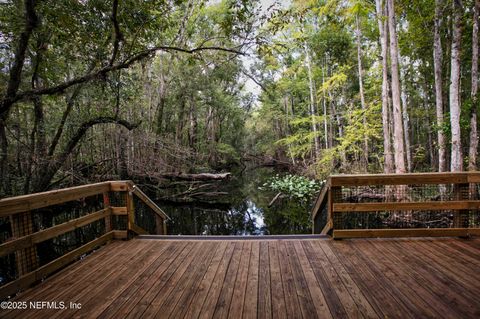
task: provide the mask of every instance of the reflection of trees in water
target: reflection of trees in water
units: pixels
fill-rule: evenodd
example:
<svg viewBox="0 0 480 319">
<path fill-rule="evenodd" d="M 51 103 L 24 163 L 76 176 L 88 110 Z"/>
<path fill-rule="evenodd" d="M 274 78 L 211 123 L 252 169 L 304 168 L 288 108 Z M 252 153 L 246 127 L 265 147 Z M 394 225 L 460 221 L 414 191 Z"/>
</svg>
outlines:
<svg viewBox="0 0 480 319">
<path fill-rule="evenodd" d="M 293 200 L 283 199 L 274 206 L 275 207 L 264 209 L 264 220 L 268 230 L 268 234 L 274 235 L 279 234 L 306 234 L 311 233 L 311 224 L 309 212 L 310 208 L 309 203 L 301 203 Z"/>
<path fill-rule="evenodd" d="M 168 224 L 168 234 L 196 235 L 217 235 L 268 234 L 272 235 L 283 234 L 298 234 L 311 232 L 311 223 L 309 213 L 312 204 L 285 198 L 276 202 L 273 207 L 268 208 L 269 203 L 275 194 L 267 190 L 259 190 L 259 186 L 263 185 L 266 181 L 277 173 L 272 168 L 262 168 L 244 171 L 242 175 L 236 173 L 230 181 L 223 181 L 218 187 L 223 192 L 228 192 L 230 196 L 223 196 L 216 199 L 218 203 L 210 202 L 210 204 L 198 197 L 198 202 L 182 205 L 164 202 L 159 204 L 171 218 Z"/>
<path fill-rule="evenodd" d="M 214 208 L 199 208 L 192 205 L 188 207 L 177 207 L 163 208 L 168 211 L 171 218 L 168 225 L 168 234 L 197 235 L 241 235 L 248 234 L 257 235 L 264 234 L 268 235 L 287 234 L 302 234 L 311 232 L 311 224 L 308 213 L 309 209 L 309 205 L 300 203 L 290 200 L 284 199 L 278 203 L 275 207 L 263 209 L 256 207 L 250 200 L 245 200 L 229 210 Z M 263 218 L 263 223 L 260 219 Z"/>
<path fill-rule="evenodd" d="M 196 208 L 195 206 L 185 207 L 174 207 L 168 210 L 171 218 L 168 225 L 168 234 L 200 235 L 236 235 L 251 234 L 256 233 L 255 220 L 248 212 L 246 202 L 239 207 L 235 207 L 229 210 L 218 209 L 213 207 L 211 208 Z"/>
</svg>

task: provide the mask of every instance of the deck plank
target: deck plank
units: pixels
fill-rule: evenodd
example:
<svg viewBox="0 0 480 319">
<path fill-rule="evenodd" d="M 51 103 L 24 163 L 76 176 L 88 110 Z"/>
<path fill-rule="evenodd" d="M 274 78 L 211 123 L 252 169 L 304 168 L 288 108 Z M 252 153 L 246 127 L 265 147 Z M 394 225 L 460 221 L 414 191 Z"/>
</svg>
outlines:
<svg viewBox="0 0 480 319">
<path fill-rule="evenodd" d="M 150 267 L 145 271 L 126 289 L 111 303 L 102 312 L 99 316 L 99 318 L 113 318 L 118 310 L 130 301 L 130 296 L 139 294 L 142 290 L 147 288 L 151 278 L 158 278 L 165 269 L 160 267 L 168 261 L 168 257 L 178 253 L 186 245 L 181 243 L 169 243 L 164 251 Z"/>
<path fill-rule="evenodd" d="M 229 311 L 232 299 L 241 258 L 244 244 L 243 242 L 236 242 L 234 253 L 230 261 L 226 275 L 225 279 L 222 286 L 219 297 L 216 304 L 214 313 L 213 318 L 224 318 L 228 317 L 228 313 Z"/>
<path fill-rule="evenodd" d="M 438 312 L 439 316 L 438 317 L 446 316 L 447 317 L 456 318 L 461 317 L 461 314 L 456 312 L 444 302 L 442 302 L 441 296 L 445 291 L 439 291 L 440 295 L 436 294 L 436 290 L 430 288 L 433 287 L 426 278 L 415 269 L 410 268 L 408 263 L 400 257 L 405 255 L 399 251 L 392 252 L 384 245 L 380 247 L 376 246 L 375 241 L 366 241 L 365 243 L 361 243 L 360 248 L 364 245 L 369 245 L 372 249 L 370 256 L 373 262 L 382 263 L 397 275 L 396 282 L 401 281 L 405 282 L 413 290 L 417 292 L 421 297 L 434 311 Z"/>
<path fill-rule="evenodd" d="M 297 271 L 303 271 L 310 293 L 314 301 L 313 304 L 316 310 L 316 314 L 318 318 L 333 318 L 329 309 L 323 292 L 316 278 L 307 256 L 301 243 L 297 241 L 298 242 L 294 242 L 295 249 L 300 262 L 300 267 L 302 268 Z"/>
<path fill-rule="evenodd" d="M 215 255 L 213 259 L 209 265 L 206 272 L 203 277 L 196 291 L 193 299 L 190 304 L 186 310 L 185 315 L 180 314 L 176 315 L 175 312 L 171 315 L 171 318 L 197 318 L 199 315 L 205 300 L 208 294 L 212 283 L 220 266 L 222 261 L 228 256 L 226 254 L 228 243 L 223 241 L 217 250 Z"/>
<path fill-rule="evenodd" d="M 324 242 L 319 245 L 326 257 L 331 266 L 337 273 L 341 281 L 352 298 L 362 316 L 366 318 L 379 318 L 379 316 L 365 297 L 359 288 L 348 274 L 344 267 L 333 251 L 328 242 Z M 357 309 L 353 312 L 356 313 Z"/>
<path fill-rule="evenodd" d="M 289 258 L 285 246 L 280 242 L 277 243 L 279 260 L 281 260 L 280 265 L 280 269 L 281 273 L 285 299 L 287 317 L 292 318 L 301 318 L 302 314 L 295 285 L 294 278 L 290 265 Z"/>
<path fill-rule="evenodd" d="M 357 252 L 352 247 L 352 241 L 345 241 L 343 242 L 335 242 L 332 246 L 335 252 L 349 273 L 360 288 L 370 303 L 376 310 L 384 314 L 382 317 L 395 317 L 414 318 L 415 316 L 402 300 L 386 289 L 380 278 L 376 278 L 375 274 L 366 266 L 358 256 Z"/>
<path fill-rule="evenodd" d="M 296 292 L 303 318 L 317 318 L 317 314 L 314 305 L 306 280 L 303 273 L 301 265 L 292 242 L 290 241 L 285 241 L 280 243 L 285 246 L 288 256 L 289 264 L 293 275 Z"/>
<path fill-rule="evenodd" d="M 224 257 L 221 261 L 219 268 L 218 268 L 209 290 L 208 294 L 201 308 L 198 308 L 202 310 L 199 313 L 199 318 L 212 318 L 213 314 L 214 314 L 216 305 L 218 301 L 219 297 L 226 275 L 228 271 L 229 265 L 235 251 L 236 242 L 229 242 Z"/>
<path fill-rule="evenodd" d="M 334 318 L 347 318 L 353 316 L 359 316 L 358 312 L 354 310 L 352 305 L 354 304 L 353 300 L 348 295 L 343 292 L 345 289 L 343 285 L 334 271 L 328 267 L 327 263 L 328 259 L 321 249 L 313 242 L 304 242 L 304 247 L 317 280 L 322 288 L 326 301 L 331 313 Z M 350 309 L 348 314 L 346 309 Z M 341 295 L 342 299 L 340 299 L 339 294 Z"/>
<path fill-rule="evenodd" d="M 259 272 L 259 265 L 260 243 L 257 241 L 252 243 L 252 247 L 249 266 L 245 300 L 243 314 L 243 318 L 249 319 L 257 317 L 257 306 L 258 294 Z"/>
<path fill-rule="evenodd" d="M 259 276 L 258 297 L 257 306 L 258 304 L 257 315 L 260 318 L 272 318 L 271 295 L 270 265 L 269 259 L 268 246 L 268 242 L 260 242 Z"/>
<path fill-rule="evenodd" d="M 184 302 L 183 298 L 188 298 L 188 291 L 194 291 L 194 287 L 199 281 L 201 276 L 203 276 L 204 272 L 214 255 L 217 244 L 215 243 L 209 243 L 200 248 L 202 258 L 195 258 L 191 265 L 179 281 L 160 307 L 155 317 L 160 317 L 168 318 L 173 310 L 179 304 L 181 307 Z"/>
<path fill-rule="evenodd" d="M 283 287 L 282 276 L 278 254 L 278 241 L 270 241 L 268 244 L 270 267 L 271 287 L 272 293 L 272 314 L 273 318 L 287 318 L 284 289 Z M 280 262 L 285 262 L 285 259 Z"/>
<path fill-rule="evenodd" d="M 142 318 L 155 318 L 162 306 L 170 297 L 175 295 L 174 292 L 178 286 L 182 287 L 182 280 L 188 280 L 188 276 L 191 272 L 186 270 L 188 270 L 195 267 L 196 261 L 205 258 L 207 245 L 200 245 L 197 243 L 191 243 L 192 248 L 192 252 L 184 257 L 179 265 L 175 267 L 173 273 L 164 283 L 161 288 L 155 290 L 150 296 L 153 296 L 144 312 L 139 316 Z"/>
<path fill-rule="evenodd" d="M 42 283 L 17 296 L 13 301 L 60 301 L 81 303 L 82 309 L 57 309 L 0 311 L 1 318 L 205 318 L 398 318 L 480 318 L 480 304 L 477 299 L 480 292 L 479 268 L 480 239 L 461 240 L 455 238 L 361 239 L 337 241 L 307 238 L 252 240 L 160 240 L 139 238 L 128 241 L 117 241 L 102 248 L 47 279 Z"/>
<path fill-rule="evenodd" d="M 242 318 L 246 292 L 248 275 L 248 267 L 250 262 L 252 246 L 252 242 L 245 242 L 243 246 L 242 254 L 236 281 L 235 283 L 232 300 L 228 314 L 228 318 Z"/>
<path fill-rule="evenodd" d="M 200 263 L 193 273 L 190 281 L 188 285 L 182 289 L 182 294 L 180 298 L 171 310 L 172 312 L 162 311 L 162 316 L 167 317 L 176 318 L 183 317 L 195 295 L 201 283 L 202 278 L 204 278 L 205 274 L 208 270 L 210 265 L 214 260 L 215 257 L 218 256 L 218 249 L 222 247 L 221 243 L 213 243 L 209 249 L 209 253 L 207 257 L 200 261 Z"/>
</svg>

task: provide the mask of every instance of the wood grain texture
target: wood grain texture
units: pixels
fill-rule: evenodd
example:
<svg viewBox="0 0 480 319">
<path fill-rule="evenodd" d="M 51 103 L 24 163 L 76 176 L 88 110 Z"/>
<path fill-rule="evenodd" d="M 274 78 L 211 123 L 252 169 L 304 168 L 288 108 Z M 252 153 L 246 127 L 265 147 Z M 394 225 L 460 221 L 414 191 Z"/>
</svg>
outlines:
<svg viewBox="0 0 480 319">
<path fill-rule="evenodd" d="M 461 240 L 456 238 L 416 238 L 412 239 L 359 239 L 338 241 L 323 239 L 193 241 L 137 239 L 112 243 L 16 297 L 13 301 L 74 301 L 82 304 L 82 310 L 73 309 L 36 311 L 30 309 L 5 311 L 0 312 L 2 318 L 180 318 L 392 318 L 478 318 L 480 314 L 478 299 L 480 292 L 480 239 Z"/>
</svg>

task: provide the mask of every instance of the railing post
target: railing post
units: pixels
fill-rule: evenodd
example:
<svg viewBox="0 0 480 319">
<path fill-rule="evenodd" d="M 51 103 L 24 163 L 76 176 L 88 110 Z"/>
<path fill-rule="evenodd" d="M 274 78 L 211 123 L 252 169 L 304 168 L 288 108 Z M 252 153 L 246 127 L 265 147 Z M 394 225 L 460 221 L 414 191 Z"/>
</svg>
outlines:
<svg viewBox="0 0 480 319">
<path fill-rule="evenodd" d="M 109 215 L 105 217 L 105 232 L 107 233 L 111 231 L 112 231 L 112 218 L 110 213 Z M 105 209 L 110 208 L 111 204 L 110 203 L 110 198 L 108 192 L 104 192 L 103 195 L 103 206 Z"/>
<path fill-rule="evenodd" d="M 34 270 L 38 267 L 38 257 L 36 248 L 35 244 L 30 247 L 16 251 L 15 254 L 16 265 L 18 274 L 19 277 Z M 13 238 L 19 238 L 34 233 L 33 228 L 32 215 L 30 211 L 25 212 L 17 214 L 10 216 L 11 225 Z"/>
<path fill-rule="evenodd" d="M 155 231 L 157 235 L 166 235 L 166 225 L 163 219 L 159 216 L 155 214 L 155 218 L 156 226 Z"/>
<path fill-rule="evenodd" d="M 129 189 L 126 193 L 126 200 L 127 218 L 128 220 L 127 225 L 127 230 L 130 231 L 132 230 L 132 227 L 135 223 L 134 206 L 133 196 L 133 192 L 130 190 Z"/>
</svg>

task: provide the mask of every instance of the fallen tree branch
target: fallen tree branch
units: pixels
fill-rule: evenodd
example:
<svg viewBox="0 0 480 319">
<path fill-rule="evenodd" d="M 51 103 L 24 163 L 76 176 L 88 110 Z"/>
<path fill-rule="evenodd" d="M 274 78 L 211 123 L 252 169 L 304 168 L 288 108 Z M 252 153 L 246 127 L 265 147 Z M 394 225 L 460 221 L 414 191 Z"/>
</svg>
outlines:
<svg viewBox="0 0 480 319">
<path fill-rule="evenodd" d="M 173 180 L 199 181 L 218 180 L 222 180 L 229 179 L 231 175 L 231 173 L 220 173 L 218 174 L 208 173 L 190 174 L 182 173 L 165 173 L 158 175 L 161 177 Z"/>
<path fill-rule="evenodd" d="M 269 209 L 281 196 L 282 194 L 280 191 L 270 202 L 268 205 Z"/>
</svg>

